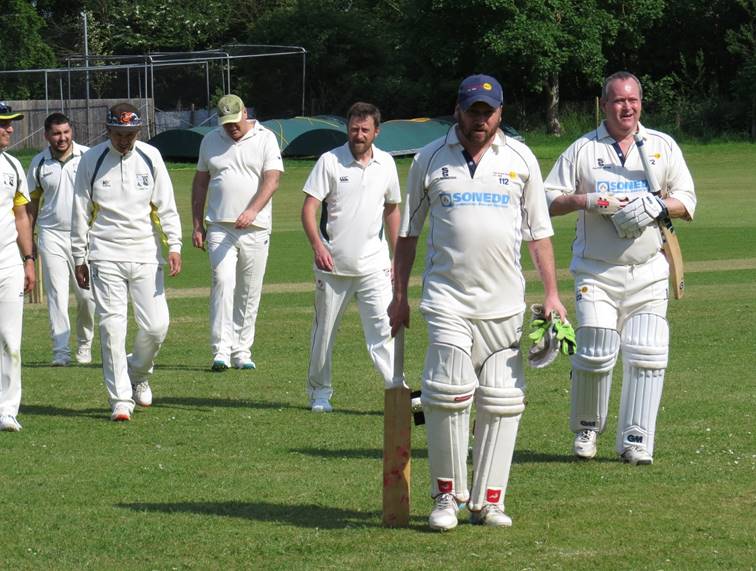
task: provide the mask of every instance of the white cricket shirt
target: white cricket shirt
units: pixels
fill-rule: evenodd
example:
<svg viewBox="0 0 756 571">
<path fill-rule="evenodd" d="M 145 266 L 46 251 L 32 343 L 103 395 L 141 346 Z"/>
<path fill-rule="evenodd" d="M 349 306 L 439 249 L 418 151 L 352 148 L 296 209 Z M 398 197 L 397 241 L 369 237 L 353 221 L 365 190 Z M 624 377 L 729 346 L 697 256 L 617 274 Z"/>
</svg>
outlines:
<svg viewBox="0 0 756 571">
<path fill-rule="evenodd" d="M 564 194 L 599 192 L 630 200 L 649 190 L 640 156 L 634 143 L 630 149 L 623 164 L 613 146 L 615 142 L 603 123 L 599 128 L 580 137 L 562 153 L 545 181 L 548 203 Z M 631 265 L 645 262 L 658 253 L 662 246 L 661 234 L 656 224 L 649 225 L 637 239 L 620 238 L 610 217 L 579 209 L 577 221 L 576 236 L 572 249 L 574 257 L 599 260 L 610 264 Z M 644 146 L 659 182 L 669 192 L 669 196 L 681 200 L 691 220 L 695 213 L 696 201 L 693 181 L 680 149 L 672 138 L 663 133 L 645 128 L 639 124 L 638 130 L 645 140 Z"/>
<path fill-rule="evenodd" d="M 499 132 L 481 159 L 472 177 L 454 126 L 446 135 L 423 148 L 415 158 L 409 172 L 407 195 L 400 233 L 403 237 L 420 235 L 426 217 L 430 214 L 430 223 L 421 308 L 438 312 L 450 312 L 469 319 L 489 319 L 506 317 L 520 313 L 525 309 L 524 294 L 525 282 L 520 263 L 520 251 L 522 240 L 530 241 L 550 237 L 553 233 L 544 192 L 541 174 L 536 158 L 525 145 Z"/>
<path fill-rule="evenodd" d="M 384 231 L 384 204 L 401 202 L 400 186 L 395 162 L 391 155 L 373 146 L 373 156 L 367 165 L 362 164 L 354 158 L 348 143 L 324 153 L 317 161 L 304 185 L 303 191 L 321 201 L 320 239 L 331 254 L 334 263 L 333 274 L 349 276 L 366 275 L 389 268 L 391 264 L 388 245 Z"/>
<path fill-rule="evenodd" d="M 49 147 L 35 156 L 32 160 L 27 176 L 27 184 L 32 196 L 40 198 L 40 205 L 37 217 L 37 225 L 42 228 L 67 232 L 71 230 L 71 216 L 75 178 L 81 156 L 90 148 L 72 142 L 73 148 L 72 153 L 64 163 L 54 158 Z"/>
<path fill-rule="evenodd" d="M 123 156 L 107 141 L 90 149 L 81 158 L 75 181 L 71 236 L 72 252 L 76 266 L 84 263 L 87 253 L 89 261 L 164 263 L 161 242 L 168 247 L 169 252 L 181 252 L 181 227 L 176 207 L 171 179 L 158 149 L 146 143 L 137 140 L 133 149 Z"/>
<path fill-rule="evenodd" d="M 232 140 L 221 126 L 206 134 L 201 143 L 197 166 L 197 170 L 210 173 L 208 205 L 205 220 L 209 223 L 233 223 L 247 207 L 254 196 L 258 191 L 263 178 L 263 173 L 271 170 L 284 171 L 283 163 L 277 140 L 273 132 L 262 126 L 257 120 L 252 127 L 239 141 Z M 251 225 L 270 230 L 272 226 L 272 198 L 259 213 Z"/>
<path fill-rule="evenodd" d="M 17 231 L 15 221 L 14 206 L 19 206 L 29 203 L 30 199 L 22 165 L 18 160 L 5 152 L 0 150 L 0 268 L 4 268 L 21 265 L 22 261 L 17 244 Z"/>
</svg>

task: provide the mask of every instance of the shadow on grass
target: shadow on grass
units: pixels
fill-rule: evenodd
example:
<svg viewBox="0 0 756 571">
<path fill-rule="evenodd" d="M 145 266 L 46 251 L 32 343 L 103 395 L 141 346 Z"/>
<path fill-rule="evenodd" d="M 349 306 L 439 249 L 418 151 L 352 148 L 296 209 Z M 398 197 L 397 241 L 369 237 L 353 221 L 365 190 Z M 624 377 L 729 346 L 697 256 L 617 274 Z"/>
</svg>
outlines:
<svg viewBox="0 0 756 571">
<path fill-rule="evenodd" d="M 295 448 L 288 451 L 293 453 L 322 458 L 338 458 L 375 459 L 381 459 L 383 456 L 383 449 L 346 449 L 330 450 L 315 448 Z M 427 459 L 427 450 L 424 446 L 422 449 L 412 449 L 412 459 Z"/>
<path fill-rule="evenodd" d="M 171 514 L 184 513 L 214 516 L 234 517 L 243 519 L 284 524 L 300 527 L 323 529 L 365 528 L 381 528 L 381 513 L 376 511 L 358 511 L 333 507 L 326 507 L 314 504 L 302 505 L 286 505 L 262 502 L 240 502 L 224 501 L 219 502 L 136 503 L 126 503 L 116 504 L 116 507 L 142 512 L 154 512 Z M 425 527 L 425 517 L 412 517 L 411 529 L 421 532 Z"/>
<path fill-rule="evenodd" d="M 51 416 L 72 417 L 83 417 L 101 419 L 105 418 L 109 419 L 110 411 L 106 406 L 97 408 L 75 409 L 68 409 L 51 406 L 41 405 L 31 405 L 23 404 L 20 412 L 25 415 Z"/>
<path fill-rule="evenodd" d="M 559 454 L 549 454 L 528 450 L 516 450 L 514 456 L 513 463 L 575 463 L 579 464 L 588 463 L 603 463 L 608 462 L 615 463 L 619 461 L 615 458 L 597 457 L 590 460 L 580 459 L 571 453 Z"/>
<path fill-rule="evenodd" d="M 281 402 L 266 402 L 252 401 L 245 399 L 194 397 L 164 397 L 156 396 L 151 408 L 190 408 L 194 409 L 201 408 L 242 408 L 265 409 L 287 409 L 292 408 L 290 404 Z"/>
</svg>

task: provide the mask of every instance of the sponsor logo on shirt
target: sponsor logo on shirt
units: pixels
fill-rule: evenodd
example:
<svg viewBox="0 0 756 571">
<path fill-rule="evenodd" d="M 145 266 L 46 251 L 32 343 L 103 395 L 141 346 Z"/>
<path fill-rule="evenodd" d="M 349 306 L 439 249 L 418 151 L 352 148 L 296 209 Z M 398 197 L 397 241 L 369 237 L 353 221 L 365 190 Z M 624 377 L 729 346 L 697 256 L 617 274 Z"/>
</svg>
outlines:
<svg viewBox="0 0 756 571">
<path fill-rule="evenodd" d="M 448 208 L 459 206 L 476 206 L 502 208 L 508 208 L 510 199 L 508 194 L 503 193 L 481 192 L 471 192 L 439 193 L 439 198 L 442 206 Z"/>
<path fill-rule="evenodd" d="M 349 177 L 347 176 L 340 176 L 339 181 L 339 182 L 344 183 L 349 182 Z"/>
<path fill-rule="evenodd" d="M 145 188 L 149 186 L 149 175 L 147 174 L 137 174 L 136 177 L 136 183 L 139 188 Z"/>
<path fill-rule="evenodd" d="M 595 191 L 598 193 L 608 193 L 623 192 L 627 193 L 648 191 L 648 185 L 646 180 L 620 181 L 615 181 L 597 180 L 595 184 Z"/>
<path fill-rule="evenodd" d="M 599 158 L 598 157 L 596 166 L 593 167 L 594 170 L 600 169 L 607 170 L 612 170 L 614 165 L 610 164 L 606 164 L 604 160 L 605 159 Z"/>
</svg>

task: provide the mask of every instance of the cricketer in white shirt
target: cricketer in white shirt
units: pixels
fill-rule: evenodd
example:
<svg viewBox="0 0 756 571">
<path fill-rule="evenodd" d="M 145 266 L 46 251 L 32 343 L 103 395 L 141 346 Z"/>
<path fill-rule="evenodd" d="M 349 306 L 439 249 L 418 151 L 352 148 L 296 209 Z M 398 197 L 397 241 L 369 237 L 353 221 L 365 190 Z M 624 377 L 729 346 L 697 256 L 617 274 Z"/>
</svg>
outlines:
<svg viewBox="0 0 756 571">
<path fill-rule="evenodd" d="M 378 109 L 371 104 L 357 103 L 349 110 L 348 142 L 322 155 L 315 164 L 303 188 L 306 196 L 302 212 L 303 226 L 314 251 L 315 293 L 315 313 L 312 326 L 311 349 L 307 380 L 307 393 L 313 410 L 318 412 L 331 410 L 332 382 L 332 356 L 336 333 L 345 310 L 351 300 L 356 299 L 368 352 L 387 389 L 402 381 L 403 377 L 394 380 L 394 347 L 387 310 L 392 294 L 389 242 L 394 249 L 400 220 L 398 205 L 401 201 L 400 187 L 394 159 L 372 143 L 380 131 Z M 320 221 L 315 221 L 318 206 L 320 210 Z"/>
<path fill-rule="evenodd" d="M 41 258 L 43 283 L 48 305 L 54 366 L 65 366 L 71 362 L 71 354 L 69 343 L 71 327 L 68 313 L 70 288 L 72 284 L 77 306 L 76 316 L 77 362 L 84 364 L 91 362 L 91 348 L 94 331 L 94 301 L 91 291 L 80 288 L 76 284 L 70 236 L 74 183 L 79 161 L 88 148 L 73 141 L 71 125 L 65 115 L 54 113 L 46 119 L 45 136 L 50 145 L 32 159 L 27 175 L 27 182 L 31 197 L 30 210 L 32 221 L 38 227 L 37 244 Z"/>
</svg>

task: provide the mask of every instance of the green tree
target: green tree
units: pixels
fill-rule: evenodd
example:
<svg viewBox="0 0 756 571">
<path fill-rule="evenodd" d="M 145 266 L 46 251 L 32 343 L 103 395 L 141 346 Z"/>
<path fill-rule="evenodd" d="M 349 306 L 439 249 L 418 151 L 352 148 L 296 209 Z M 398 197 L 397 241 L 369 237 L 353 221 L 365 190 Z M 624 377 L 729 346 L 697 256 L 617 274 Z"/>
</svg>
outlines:
<svg viewBox="0 0 756 571">
<path fill-rule="evenodd" d="M 725 36 L 728 51 L 739 59 L 739 63 L 733 83 L 736 96 L 743 106 L 746 122 L 750 127 L 750 137 L 756 140 L 756 4 L 756 0 L 736 0 L 743 9 L 746 16 L 743 21 L 737 28 L 728 30 Z"/>
</svg>

